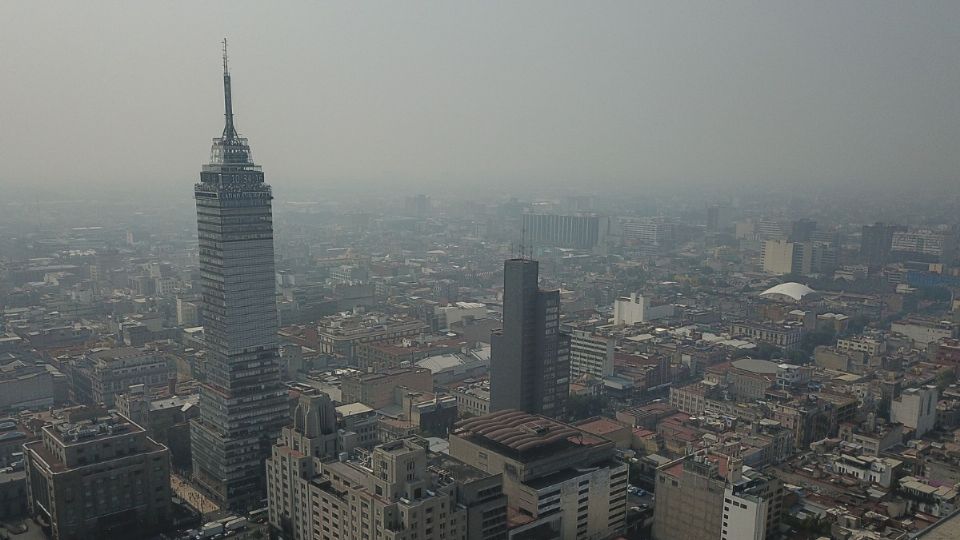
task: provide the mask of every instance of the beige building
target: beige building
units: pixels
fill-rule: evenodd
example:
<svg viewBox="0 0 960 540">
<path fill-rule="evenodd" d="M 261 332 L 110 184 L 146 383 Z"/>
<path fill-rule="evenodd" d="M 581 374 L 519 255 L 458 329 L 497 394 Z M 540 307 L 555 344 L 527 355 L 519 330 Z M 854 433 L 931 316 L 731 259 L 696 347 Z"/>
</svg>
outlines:
<svg viewBox="0 0 960 540">
<path fill-rule="evenodd" d="M 625 521 L 628 466 L 615 458 L 615 446 L 613 442 L 551 419 L 514 410 L 502 410 L 486 416 L 460 421 L 449 438 L 450 455 L 489 474 L 503 474 L 503 487 L 515 525 L 522 523 L 523 534 L 571 540 L 593 538 L 608 538 L 623 532 Z"/>
<path fill-rule="evenodd" d="M 356 361 L 356 347 L 362 343 L 394 342 L 406 337 L 414 337 L 430 330 L 429 326 L 421 321 L 414 319 L 369 314 L 360 316 L 332 316 L 322 320 L 318 327 L 319 353 L 337 356 L 345 359 L 353 366 Z"/>
<path fill-rule="evenodd" d="M 774 240 L 766 240 L 762 246 L 762 264 L 764 272 L 774 274 L 789 274 L 794 273 L 794 267 L 796 247 L 802 245 L 780 239 Z"/>
<path fill-rule="evenodd" d="M 582 375 L 590 375 L 600 379 L 614 374 L 614 349 L 615 341 L 612 337 L 596 335 L 590 332 L 581 330 L 575 330 L 571 332 L 570 347 L 570 378 L 574 379 Z"/>
<path fill-rule="evenodd" d="M 456 398 L 459 414 L 466 416 L 481 416 L 490 413 L 490 394 L 488 381 L 481 382 L 459 386 L 455 389 L 451 390 L 451 394 Z"/>
<path fill-rule="evenodd" d="M 79 407 L 55 412 L 53 422 L 42 429 L 42 439 L 24 444 L 29 512 L 33 517 L 50 523 L 52 540 L 144 537 L 165 527 L 170 517 L 170 459 L 168 449 L 150 439 L 142 428 L 119 414 L 92 407 Z"/>
<path fill-rule="evenodd" d="M 766 343 L 789 350 L 796 348 L 800 344 L 803 330 L 802 324 L 780 323 L 739 322 L 731 324 L 730 334 L 736 337 L 744 337 L 757 343 Z"/>
<path fill-rule="evenodd" d="M 280 531 L 284 538 L 320 540 L 506 540 L 506 498 L 502 492 L 500 475 L 486 473 L 443 454 L 428 452 L 420 439 L 402 439 L 378 446 L 363 461 L 327 461 L 308 455 L 301 448 L 312 446 L 306 433 L 295 434 L 296 429 L 285 431 L 267 462 L 269 519 L 272 526 Z M 299 451 L 291 443 L 301 445 Z"/>
<path fill-rule="evenodd" d="M 341 388 L 343 403 L 350 403 L 359 402 L 375 409 L 387 407 L 395 402 L 395 388 L 400 387 L 406 387 L 409 391 L 432 392 L 433 388 L 433 379 L 432 372 L 425 368 L 397 368 L 378 373 L 359 373 L 343 377 Z"/>
<path fill-rule="evenodd" d="M 653 535 L 655 540 L 761 540 L 776 532 L 783 512 L 782 504 L 783 490 L 780 482 L 743 467 L 739 460 L 723 455 L 695 454 L 664 465 L 657 469 L 656 484 L 657 499 L 654 512 Z"/>
</svg>

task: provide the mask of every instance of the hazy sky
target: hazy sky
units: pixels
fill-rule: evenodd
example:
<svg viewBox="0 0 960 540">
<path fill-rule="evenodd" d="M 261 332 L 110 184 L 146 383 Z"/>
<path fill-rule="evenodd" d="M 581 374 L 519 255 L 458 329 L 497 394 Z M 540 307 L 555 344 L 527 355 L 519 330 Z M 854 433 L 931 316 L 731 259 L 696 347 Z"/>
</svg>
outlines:
<svg viewBox="0 0 960 540">
<path fill-rule="evenodd" d="M 229 37 L 238 128 L 274 186 L 385 185 L 420 187 L 585 184 L 589 186 L 751 183 L 960 183 L 960 2 L 868 2 L 529 2 L 13 2 L 0 2 L 0 188 L 47 184 L 151 186 L 189 194 L 214 137 L 223 129 L 220 39 Z"/>
</svg>

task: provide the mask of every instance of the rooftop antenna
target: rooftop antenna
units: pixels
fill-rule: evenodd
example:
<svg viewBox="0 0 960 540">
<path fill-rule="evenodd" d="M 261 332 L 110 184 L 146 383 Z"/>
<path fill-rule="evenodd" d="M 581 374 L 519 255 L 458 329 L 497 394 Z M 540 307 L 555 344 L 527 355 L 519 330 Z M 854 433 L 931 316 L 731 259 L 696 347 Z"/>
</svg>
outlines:
<svg viewBox="0 0 960 540">
<path fill-rule="evenodd" d="M 521 235 L 521 239 L 519 247 L 519 257 L 521 260 L 526 258 L 525 250 L 525 246 L 526 224 L 522 222 Z"/>
<path fill-rule="evenodd" d="M 239 138 L 234 126 L 232 106 L 231 81 L 228 65 L 227 39 L 225 37 L 222 42 L 223 48 L 223 67 L 224 87 L 225 109 L 225 125 L 223 135 L 223 139 L 232 139 Z"/>
</svg>

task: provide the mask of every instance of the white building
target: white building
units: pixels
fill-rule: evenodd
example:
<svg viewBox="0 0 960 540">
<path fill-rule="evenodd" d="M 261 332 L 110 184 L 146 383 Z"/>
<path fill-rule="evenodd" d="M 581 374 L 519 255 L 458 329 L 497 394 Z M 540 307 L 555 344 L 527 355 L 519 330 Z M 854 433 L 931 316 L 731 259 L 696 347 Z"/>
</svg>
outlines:
<svg viewBox="0 0 960 540">
<path fill-rule="evenodd" d="M 199 311 L 196 303 L 181 298 L 177 298 L 176 303 L 177 326 L 192 327 L 197 325 L 199 321 Z"/>
<path fill-rule="evenodd" d="M 950 321 L 939 321 L 914 318 L 908 318 L 904 320 L 891 322 L 891 332 L 903 335 L 907 337 L 913 341 L 915 345 L 926 346 L 933 342 L 939 341 L 945 338 L 957 338 L 957 323 Z"/>
<path fill-rule="evenodd" d="M 437 306 L 434 310 L 435 314 L 438 318 L 439 327 L 443 329 L 448 329 L 451 325 L 459 322 L 467 318 L 482 319 L 487 317 L 488 311 L 485 304 L 472 302 L 457 302 L 447 306 Z"/>
<path fill-rule="evenodd" d="M 790 274 L 794 272 L 795 248 L 797 244 L 783 240 L 766 240 L 762 246 L 762 264 L 764 272 L 774 274 Z"/>
<path fill-rule="evenodd" d="M 776 374 L 778 387 L 785 388 L 789 388 L 801 385 L 809 382 L 811 378 L 813 370 L 807 366 L 800 366 L 783 363 L 778 365 Z"/>
<path fill-rule="evenodd" d="M 898 399 L 892 401 L 890 407 L 890 420 L 894 423 L 901 423 L 905 426 L 915 430 L 915 437 L 919 438 L 934 428 L 936 422 L 938 393 L 934 386 L 926 386 L 921 388 L 912 388 L 904 390 Z"/>
<path fill-rule="evenodd" d="M 595 335 L 587 331 L 575 330 L 571 332 L 570 359 L 570 375 L 572 379 L 585 374 L 600 378 L 612 375 L 614 370 L 614 350 L 615 340 L 611 337 Z"/>
<path fill-rule="evenodd" d="M 619 325 L 632 325 L 643 322 L 670 317 L 674 315 L 674 306 L 671 304 L 664 304 L 655 306 L 651 305 L 650 299 L 636 293 L 631 293 L 629 297 L 621 297 L 616 300 L 614 304 L 614 324 Z"/>
<path fill-rule="evenodd" d="M 843 454 L 834 459 L 833 469 L 836 473 L 855 477 L 860 481 L 879 485 L 885 488 L 891 487 L 897 471 L 902 466 L 902 461 L 890 458 L 878 457 L 865 455 L 857 456 Z"/>
<path fill-rule="evenodd" d="M 766 482 L 752 488 L 747 487 L 741 488 L 740 484 L 750 486 L 752 482 L 743 478 L 738 484 L 728 484 L 724 491 L 724 508 L 721 532 L 721 540 L 762 540 L 767 537 L 768 527 L 768 520 L 772 520 L 771 512 L 780 511 L 778 507 L 782 498 L 782 489 L 779 482 Z"/>
</svg>

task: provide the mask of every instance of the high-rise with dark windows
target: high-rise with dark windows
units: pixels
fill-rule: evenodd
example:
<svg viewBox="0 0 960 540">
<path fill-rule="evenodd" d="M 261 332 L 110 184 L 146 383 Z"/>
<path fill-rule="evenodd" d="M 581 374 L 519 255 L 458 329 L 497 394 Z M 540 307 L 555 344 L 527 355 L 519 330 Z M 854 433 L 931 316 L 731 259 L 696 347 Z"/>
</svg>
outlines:
<svg viewBox="0 0 960 540">
<path fill-rule="evenodd" d="M 282 427 L 289 420 L 286 393 L 280 382 L 275 287 L 271 191 L 259 166 L 253 163 L 247 139 L 239 137 L 233 122 L 230 75 L 224 46 L 225 127 L 222 136 L 213 140 L 210 164 L 203 167 L 195 192 L 198 221 L 199 255 L 205 347 L 202 384 L 200 392 L 200 417 L 190 426 L 194 481 L 224 507 L 236 510 L 256 508 L 266 497 L 264 462 Z"/>
<path fill-rule="evenodd" d="M 491 334 L 490 410 L 519 409 L 535 414 L 554 416 L 562 414 L 569 389 L 569 362 L 570 340 L 568 335 L 559 333 L 560 305 L 559 290 L 540 290 L 538 283 L 538 261 L 519 258 L 505 261 L 502 329 Z"/>
</svg>

